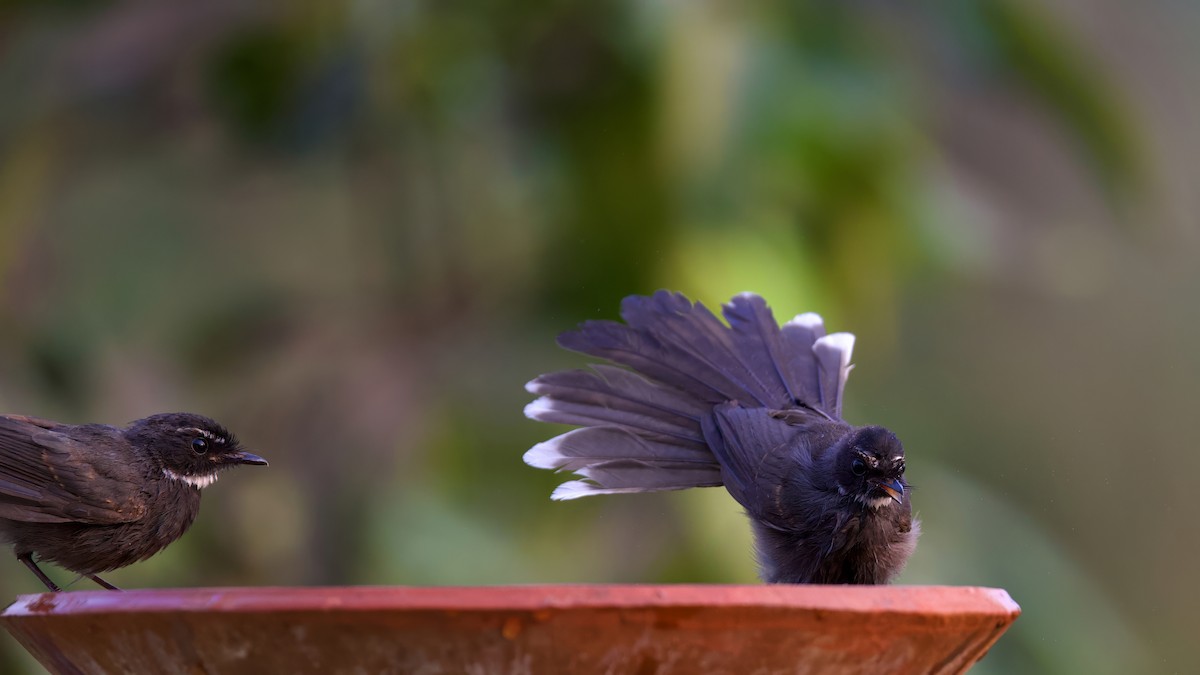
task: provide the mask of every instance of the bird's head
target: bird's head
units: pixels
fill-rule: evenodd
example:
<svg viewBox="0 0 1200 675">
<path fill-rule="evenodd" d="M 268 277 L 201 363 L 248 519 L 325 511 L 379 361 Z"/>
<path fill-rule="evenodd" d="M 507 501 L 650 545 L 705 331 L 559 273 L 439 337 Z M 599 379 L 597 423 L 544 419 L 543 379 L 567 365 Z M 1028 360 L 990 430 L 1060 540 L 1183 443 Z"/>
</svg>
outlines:
<svg viewBox="0 0 1200 675">
<path fill-rule="evenodd" d="M 889 430 L 876 426 L 868 426 L 857 429 L 849 437 L 836 456 L 835 474 L 839 492 L 874 509 L 878 509 L 892 503 L 902 503 L 904 493 L 908 486 L 904 479 L 905 463 L 903 446 L 897 437 Z"/>
<path fill-rule="evenodd" d="M 142 448 L 161 461 L 163 475 L 201 489 L 215 481 L 221 470 L 241 464 L 267 465 L 267 460 L 243 450 L 235 437 L 219 423 L 206 417 L 188 413 L 165 413 L 134 421 L 124 432 L 131 443 Z"/>
</svg>

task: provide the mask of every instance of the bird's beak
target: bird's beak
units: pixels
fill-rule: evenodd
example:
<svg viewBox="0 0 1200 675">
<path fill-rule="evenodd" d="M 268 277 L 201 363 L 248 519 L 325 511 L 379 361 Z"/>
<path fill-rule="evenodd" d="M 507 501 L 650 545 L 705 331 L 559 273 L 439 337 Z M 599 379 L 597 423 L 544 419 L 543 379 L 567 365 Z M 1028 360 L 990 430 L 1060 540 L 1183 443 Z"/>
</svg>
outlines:
<svg viewBox="0 0 1200 675">
<path fill-rule="evenodd" d="M 268 466 L 268 461 L 257 455 L 245 451 L 241 451 L 228 456 L 227 462 L 233 464 L 243 464 Z"/>
<path fill-rule="evenodd" d="M 904 492 L 903 484 L 897 479 L 886 482 L 880 482 L 877 486 L 897 503 L 901 503 L 901 498 Z"/>
</svg>

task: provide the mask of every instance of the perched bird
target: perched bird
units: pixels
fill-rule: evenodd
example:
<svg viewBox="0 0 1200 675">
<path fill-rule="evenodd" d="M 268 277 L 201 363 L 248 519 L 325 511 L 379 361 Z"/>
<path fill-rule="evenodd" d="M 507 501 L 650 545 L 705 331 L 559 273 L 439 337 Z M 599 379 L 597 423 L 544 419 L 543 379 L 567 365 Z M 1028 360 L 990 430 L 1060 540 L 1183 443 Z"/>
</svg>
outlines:
<svg viewBox="0 0 1200 675">
<path fill-rule="evenodd" d="M 560 346 L 629 367 L 603 365 L 542 375 L 526 385 L 529 392 L 541 396 L 524 409 L 531 419 L 583 426 L 532 447 L 523 458 L 529 466 L 577 473 L 582 479 L 561 484 L 551 498 L 563 500 L 599 494 L 657 491 L 721 485 L 743 506 L 752 524 L 762 580 L 774 583 L 878 584 L 894 579 L 913 552 L 921 528 L 911 514 L 903 445 L 893 433 L 879 426 L 854 427 L 841 419 L 843 389 L 849 372 L 854 336 L 845 332 L 826 335 L 820 316 L 805 313 L 780 327 L 762 297 L 751 294 L 736 295 L 722 310 L 728 326 L 702 305 L 679 294 L 660 291 L 651 296 L 627 296 L 620 310 L 625 323 L 592 320 L 558 337 Z"/>
<path fill-rule="evenodd" d="M 267 465 L 267 460 L 243 450 L 230 432 L 210 418 L 188 413 L 167 413 L 135 421 L 124 429 L 98 424 L 70 425 L 24 416 L 0 416 L 0 540 L 13 545 L 14 553 L 52 592 L 61 590 L 40 570 L 34 560 L 54 562 L 111 590 L 116 588 L 95 575 L 147 559 L 183 535 L 198 514 L 201 489 L 213 483 L 223 469 L 242 464 Z"/>
</svg>

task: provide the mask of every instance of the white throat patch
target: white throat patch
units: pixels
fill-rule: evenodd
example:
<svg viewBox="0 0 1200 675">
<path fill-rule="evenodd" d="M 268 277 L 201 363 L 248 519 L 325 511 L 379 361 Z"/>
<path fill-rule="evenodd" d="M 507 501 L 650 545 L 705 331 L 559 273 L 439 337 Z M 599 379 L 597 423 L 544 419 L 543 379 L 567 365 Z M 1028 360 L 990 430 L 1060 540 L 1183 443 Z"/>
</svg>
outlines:
<svg viewBox="0 0 1200 675">
<path fill-rule="evenodd" d="M 877 510 L 893 502 L 892 498 L 887 496 L 883 497 L 867 498 L 859 495 L 858 500 L 873 509 Z"/>
<path fill-rule="evenodd" d="M 893 502 L 891 498 L 886 496 L 882 497 L 876 497 L 872 498 L 862 494 L 858 494 L 854 496 L 854 500 L 859 502 L 872 509 L 877 510 Z M 838 486 L 839 495 L 845 496 L 849 493 L 844 487 Z"/>
<path fill-rule="evenodd" d="M 216 481 L 218 477 L 217 472 L 200 476 L 187 476 L 179 474 L 169 469 L 164 468 L 163 473 L 165 477 L 188 484 L 197 488 L 202 489 L 210 485 Z"/>
</svg>

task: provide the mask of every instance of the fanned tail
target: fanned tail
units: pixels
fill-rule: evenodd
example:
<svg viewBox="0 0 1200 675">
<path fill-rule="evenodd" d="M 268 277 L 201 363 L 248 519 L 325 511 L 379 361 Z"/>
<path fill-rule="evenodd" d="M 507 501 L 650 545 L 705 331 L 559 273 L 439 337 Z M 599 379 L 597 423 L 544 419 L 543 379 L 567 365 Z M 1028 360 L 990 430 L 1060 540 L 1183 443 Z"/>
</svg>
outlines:
<svg viewBox="0 0 1200 675">
<path fill-rule="evenodd" d="M 573 472 L 587 480 L 571 481 L 559 486 L 552 495 L 552 499 L 562 500 L 597 494 L 670 490 L 702 486 L 718 486 L 722 484 L 720 466 L 706 446 L 686 446 L 653 440 L 628 429 L 615 426 L 602 426 L 574 430 L 534 446 L 524 456 L 525 462 L 533 467 Z"/>
<path fill-rule="evenodd" d="M 820 316 L 803 313 L 780 328 L 763 298 L 749 293 L 736 296 L 722 310 L 728 326 L 699 302 L 691 302 L 681 294 L 660 291 L 651 296 L 629 296 L 622 303 L 622 322 L 590 321 L 559 337 L 560 346 L 626 366 L 633 370 L 598 364 L 590 370 L 563 371 L 540 376 L 526 386 L 539 397 L 524 409 L 530 419 L 584 426 L 533 447 L 523 457 L 530 466 L 577 473 L 583 479 L 562 484 L 552 495 L 557 500 L 598 494 L 665 490 L 721 485 L 721 466 L 703 438 L 702 423 L 717 405 L 732 401 L 749 408 L 785 409 L 803 407 L 831 420 L 840 418 L 842 393 L 848 372 L 854 336 L 844 333 L 825 335 Z"/>
</svg>

